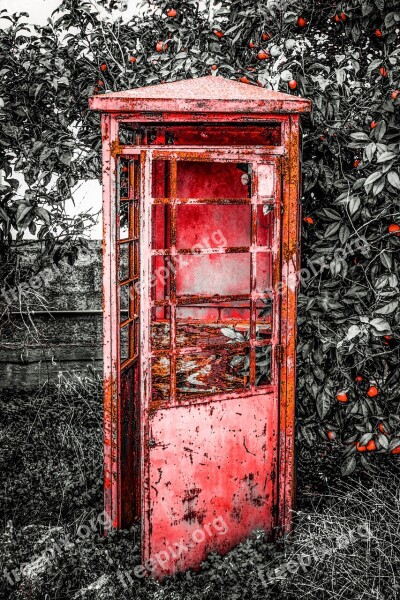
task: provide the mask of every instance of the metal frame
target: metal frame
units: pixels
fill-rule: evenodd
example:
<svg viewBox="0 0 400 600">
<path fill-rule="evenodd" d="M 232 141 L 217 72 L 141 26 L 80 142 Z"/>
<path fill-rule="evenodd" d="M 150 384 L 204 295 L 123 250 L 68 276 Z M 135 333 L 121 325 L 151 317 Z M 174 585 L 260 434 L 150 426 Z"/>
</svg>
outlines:
<svg viewBox="0 0 400 600">
<path fill-rule="evenodd" d="M 226 156 L 252 159 L 279 156 L 281 164 L 282 206 L 281 256 L 282 282 L 281 290 L 280 325 L 282 352 L 280 357 L 279 462 L 279 498 L 278 527 L 286 531 L 290 530 L 294 488 L 294 426 L 295 364 L 297 272 L 299 263 L 298 200 L 299 172 L 299 115 L 252 115 L 240 115 L 240 121 L 259 119 L 263 120 L 280 121 L 282 125 L 283 146 L 273 149 L 243 148 L 227 151 Z M 117 275 L 117 215 L 116 190 L 117 156 L 139 155 L 141 168 L 150 173 L 150 157 L 176 154 L 197 156 L 201 153 L 209 159 L 214 154 L 211 148 L 204 147 L 195 152 L 193 148 L 176 148 L 169 150 L 158 148 L 131 148 L 121 147 L 118 142 L 118 120 L 126 119 L 137 121 L 141 115 L 116 115 L 102 114 L 103 163 L 103 266 L 104 352 L 104 492 L 105 510 L 110 517 L 113 527 L 121 527 L 121 464 L 120 451 L 121 413 L 119 401 L 119 328 L 118 317 L 119 297 Z M 140 284 L 142 331 L 141 346 L 142 360 L 149 360 L 150 356 L 146 341 L 149 335 L 143 324 L 148 319 L 146 311 L 150 301 L 144 274 L 150 272 L 151 265 L 144 263 L 144 257 L 151 258 L 151 238 L 149 233 L 150 205 L 146 199 L 150 196 L 149 181 L 142 177 L 140 222 L 141 226 L 141 280 Z M 147 373 L 142 373 L 142 388 L 148 397 L 150 381 Z M 228 115 L 224 113 L 224 119 L 239 121 L 238 115 Z M 141 437 L 142 443 L 147 434 L 141 422 Z M 222 148 L 216 148 L 216 154 L 220 159 L 223 153 Z M 160 120 L 160 115 L 150 117 L 154 122 Z M 194 121 L 204 118 L 191 115 L 190 119 Z M 150 116 L 143 115 L 141 119 L 149 121 Z M 171 119 L 170 115 L 162 115 L 165 120 Z M 140 471 L 144 472 L 144 456 Z M 184 119 L 175 115 L 175 120 Z M 207 115 L 208 120 L 215 115 Z"/>
</svg>

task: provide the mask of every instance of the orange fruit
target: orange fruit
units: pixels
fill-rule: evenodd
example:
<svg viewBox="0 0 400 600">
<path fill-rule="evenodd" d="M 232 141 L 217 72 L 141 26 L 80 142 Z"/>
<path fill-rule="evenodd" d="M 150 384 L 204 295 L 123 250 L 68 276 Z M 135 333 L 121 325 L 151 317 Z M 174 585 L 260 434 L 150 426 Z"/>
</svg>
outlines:
<svg viewBox="0 0 400 600">
<path fill-rule="evenodd" d="M 373 129 L 377 127 L 378 123 L 379 122 L 373 121 L 372 121 L 370 125 L 370 128 Z"/>
<path fill-rule="evenodd" d="M 357 451 L 361 452 L 365 452 L 367 449 L 367 445 L 361 445 L 359 441 L 358 443 L 357 441 L 356 446 Z"/>
<path fill-rule="evenodd" d="M 295 80 L 291 80 L 288 82 L 288 86 L 291 90 L 295 90 L 297 87 L 297 81 Z"/>
<path fill-rule="evenodd" d="M 327 432 L 327 435 L 329 440 L 333 440 L 336 439 L 336 432 L 331 430 Z"/>
<path fill-rule="evenodd" d="M 388 226 L 388 232 L 392 234 L 394 234 L 398 236 L 400 235 L 400 225 L 395 223 L 393 223 Z"/>
<path fill-rule="evenodd" d="M 374 32 L 376 37 L 381 38 L 382 36 L 382 31 L 378 28 L 374 30 L 376 31 Z"/>
<path fill-rule="evenodd" d="M 129 60 L 131 63 L 135 63 L 137 60 L 135 56 L 131 56 L 129 59 Z"/>
<path fill-rule="evenodd" d="M 107 65 L 106 63 L 102 63 L 100 66 L 100 70 L 103 72 L 107 70 Z"/>
<path fill-rule="evenodd" d="M 258 53 L 257 58 L 260 60 L 264 60 L 269 58 L 269 54 L 264 50 L 260 50 Z"/>
<path fill-rule="evenodd" d="M 310 225 L 314 224 L 314 220 L 311 216 L 307 216 L 303 218 L 303 221 Z"/>
<path fill-rule="evenodd" d="M 400 92 L 400 90 L 395 90 L 391 92 L 391 98 L 394 100 L 396 100 Z"/>
<path fill-rule="evenodd" d="M 348 402 L 348 397 L 346 392 L 340 391 L 342 392 L 338 392 L 337 396 L 336 394 L 336 399 L 340 402 L 344 403 Z"/>
<path fill-rule="evenodd" d="M 343 12 L 341 12 L 340 17 L 343 22 L 347 20 L 347 15 Z"/>
<path fill-rule="evenodd" d="M 224 35 L 224 33 L 222 31 L 218 30 L 213 30 L 213 32 L 220 40 Z"/>
<path fill-rule="evenodd" d="M 337 13 L 334 17 L 334 19 L 336 23 L 340 23 L 341 21 L 341 20 L 338 14 Z"/>
<path fill-rule="evenodd" d="M 163 47 L 164 45 L 162 41 L 158 41 L 160 42 L 157 42 L 155 48 L 157 52 L 161 52 L 163 51 Z"/>
<path fill-rule="evenodd" d="M 216 64 L 215 64 L 211 66 L 211 69 L 214 71 L 218 69 L 216 68 L 218 68 Z"/>
<path fill-rule="evenodd" d="M 270 35 L 269 34 L 264 32 L 263 34 L 262 32 L 262 37 L 261 35 L 263 41 L 266 41 L 270 39 Z"/>
<path fill-rule="evenodd" d="M 297 26 L 301 28 L 303 28 L 307 25 L 307 21 L 303 16 L 299 16 L 297 20 Z"/>
<path fill-rule="evenodd" d="M 167 11 L 167 16 L 170 18 L 172 18 L 176 16 L 177 14 L 176 10 L 173 8 L 172 8 Z"/>
<path fill-rule="evenodd" d="M 388 74 L 388 72 L 386 68 L 382 66 L 382 67 L 379 68 L 379 71 L 382 77 L 386 77 Z"/>
<path fill-rule="evenodd" d="M 374 439 L 372 439 L 367 443 L 366 447 L 367 451 L 375 451 L 377 448 L 376 443 Z"/>
<path fill-rule="evenodd" d="M 397 446 L 391 450 L 391 454 L 400 454 L 400 445 Z"/>
<path fill-rule="evenodd" d="M 363 377 L 361 375 L 357 375 L 355 378 L 355 380 L 358 384 L 359 383 L 363 381 Z"/>
<path fill-rule="evenodd" d="M 240 78 L 240 80 L 242 83 L 246 83 L 246 84 L 250 83 L 249 79 L 245 76 L 244 76 Z"/>
<path fill-rule="evenodd" d="M 375 385 L 371 385 L 367 391 L 367 396 L 371 398 L 377 396 L 379 392 L 377 387 Z"/>
<path fill-rule="evenodd" d="M 249 42 L 248 46 L 252 49 L 256 47 L 255 43 L 253 42 Z"/>
<path fill-rule="evenodd" d="M 386 431 L 385 430 L 382 422 L 380 422 L 378 426 L 378 429 L 380 433 L 385 434 L 386 434 Z"/>
<path fill-rule="evenodd" d="M 357 168 L 361 161 L 359 160 L 361 159 L 356 159 L 353 164 L 353 167 L 356 168 Z"/>
</svg>

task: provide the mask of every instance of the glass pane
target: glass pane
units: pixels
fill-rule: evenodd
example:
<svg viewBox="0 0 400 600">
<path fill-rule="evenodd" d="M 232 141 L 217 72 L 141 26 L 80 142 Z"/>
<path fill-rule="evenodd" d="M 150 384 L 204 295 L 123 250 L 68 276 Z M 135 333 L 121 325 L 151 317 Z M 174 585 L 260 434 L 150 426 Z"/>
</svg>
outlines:
<svg viewBox="0 0 400 600">
<path fill-rule="evenodd" d="M 220 162 L 184 161 L 178 161 L 177 166 L 177 196 L 180 198 L 233 198 L 251 198 L 251 165 L 246 163 Z"/>
<path fill-rule="evenodd" d="M 265 340 L 271 338 L 272 330 L 272 298 L 265 298 L 256 301 L 256 336 L 258 340 Z"/>
<path fill-rule="evenodd" d="M 129 190 L 129 159 L 121 159 L 119 165 L 119 185 L 120 187 L 119 192 L 120 198 L 127 198 Z"/>
<path fill-rule="evenodd" d="M 200 295 L 204 296 L 223 295 L 241 295 L 249 294 L 250 290 L 250 253 L 239 253 L 237 254 L 186 255 L 181 255 L 177 267 L 176 282 L 178 295 Z"/>
<path fill-rule="evenodd" d="M 222 345 L 248 341 L 250 314 L 249 301 L 243 302 L 229 302 L 194 305 L 178 306 L 176 316 L 177 326 L 176 342 L 178 347 L 206 347 L 212 345 Z"/>
<path fill-rule="evenodd" d="M 275 193 L 275 169 L 274 165 L 258 165 L 258 197 L 273 197 Z"/>
<path fill-rule="evenodd" d="M 121 328 L 120 329 L 120 361 L 121 363 L 125 361 L 128 357 L 129 355 L 129 325 L 127 325 Z"/>
<path fill-rule="evenodd" d="M 261 293 L 267 292 L 272 289 L 272 252 L 256 252 L 256 292 Z"/>
<path fill-rule="evenodd" d="M 151 335 L 151 343 L 153 349 L 164 349 L 170 347 L 170 311 L 169 307 L 154 307 L 152 310 Z"/>
<path fill-rule="evenodd" d="M 234 390 L 246 389 L 248 385 L 249 348 L 238 348 L 234 346 L 226 346 L 215 349 L 211 352 L 204 352 L 177 357 L 177 398 L 191 397 L 195 395 L 204 395 L 228 392 Z"/>
<path fill-rule="evenodd" d="M 127 280 L 130 276 L 130 264 L 133 259 L 133 248 L 131 243 L 124 243 L 119 245 L 119 276 L 118 274 L 119 281 Z"/>
<path fill-rule="evenodd" d="M 260 246 L 266 246 L 271 247 L 272 245 L 273 234 L 274 214 L 274 205 L 272 204 L 257 205 L 257 226 L 256 230 L 257 240 L 257 244 Z"/>
<path fill-rule="evenodd" d="M 153 249 L 168 249 L 170 246 L 170 213 L 171 207 L 168 205 L 152 205 L 152 245 Z"/>
<path fill-rule="evenodd" d="M 120 320 L 121 322 L 127 319 L 129 315 L 129 297 L 131 292 L 133 294 L 133 288 L 128 284 L 120 287 Z"/>
<path fill-rule="evenodd" d="M 120 204 L 119 219 L 120 223 L 119 228 L 119 239 L 127 239 L 129 236 L 129 213 L 130 203 L 127 201 L 121 201 Z"/>
<path fill-rule="evenodd" d="M 169 165 L 169 161 L 165 160 L 154 160 L 152 163 L 152 198 L 168 198 L 170 193 L 169 190 L 169 176 L 170 170 Z"/>
<path fill-rule="evenodd" d="M 175 125 L 167 128 L 165 135 L 165 143 L 174 145 L 201 146 L 205 144 L 215 146 L 262 145 L 281 145 L 281 128 L 280 124 L 270 124 L 266 125 L 246 124 L 234 125 L 227 123 L 226 124 L 210 125 Z M 149 127 L 147 130 L 148 139 L 151 140 L 151 133 L 155 137 L 160 139 L 161 137 L 159 129 Z"/>
<path fill-rule="evenodd" d="M 251 205 L 177 205 L 177 249 L 195 249 L 250 246 L 251 240 Z"/>
<path fill-rule="evenodd" d="M 152 359 L 152 401 L 168 401 L 170 397 L 170 358 L 167 356 L 160 356 Z"/>
<path fill-rule="evenodd" d="M 152 275 L 151 282 L 152 296 L 153 300 L 164 300 L 170 297 L 170 277 L 173 270 L 173 265 L 169 256 L 166 257 L 162 256 L 156 256 L 152 258 Z"/>
<path fill-rule="evenodd" d="M 259 347 L 255 349 L 256 355 L 256 378 L 255 385 L 260 386 L 267 385 L 271 383 L 271 364 L 272 346 L 268 345 L 267 346 Z"/>
<path fill-rule="evenodd" d="M 137 138 L 139 134 L 137 130 L 134 125 L 127 123 L 119 123 L 119 133 L 118 131 L 119 139 L 119 143 L 122 145 L 134 145 L 138 143 Z"/>
</svg>

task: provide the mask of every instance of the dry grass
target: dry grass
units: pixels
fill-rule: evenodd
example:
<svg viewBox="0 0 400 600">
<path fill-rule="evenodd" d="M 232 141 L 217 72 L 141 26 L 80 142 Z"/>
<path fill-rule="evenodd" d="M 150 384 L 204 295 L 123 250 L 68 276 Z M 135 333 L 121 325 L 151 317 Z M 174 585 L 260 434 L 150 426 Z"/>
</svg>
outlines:
<svg viewBox="0 0 400 600">
<path fill-rule="evenodd" d="M 388 600 L 400 596 L 400 485 L 399 469 L 395 467 L 392 474 L 375 475 L 367 484 L 357 481 L 343 481 L 325 498 L 324 507 L 298 514 L 295 532 L 286 548 L 286 561 L 292 560 L 299 565 L 309 562 L 309 566 L 299 567 L 296 573 L 286 573 L 280 582 L 284 598 L 293 598 L 339 600 Z"/>
</svg>

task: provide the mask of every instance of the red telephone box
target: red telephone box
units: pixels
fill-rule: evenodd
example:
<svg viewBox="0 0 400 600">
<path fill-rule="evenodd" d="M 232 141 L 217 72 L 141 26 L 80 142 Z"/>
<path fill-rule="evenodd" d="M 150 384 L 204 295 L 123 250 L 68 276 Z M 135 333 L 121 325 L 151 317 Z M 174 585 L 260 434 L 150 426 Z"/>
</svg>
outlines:
<svg viewBox="0 0 400 600">
<path fill-rule="evenodd" d="M 103 151 L 104 285 L 104 388 L 105 508 L 115 527 L 126 527 L 141 518 L 143 565 L 158 576 L 198 566 L 210 551 L 226 552 L 259 528 L 271 533 L 290 529 L 294 491 L 294 436 L 295 362 L 297 272 L 299 268 L 299 114 L 310 111 L 310 100 L 211 76 L 91 97 L 90 107 L 101 112 Z"/>
</svg>

